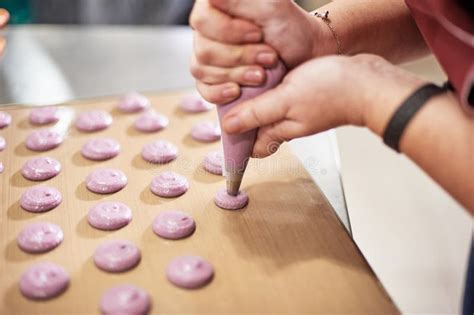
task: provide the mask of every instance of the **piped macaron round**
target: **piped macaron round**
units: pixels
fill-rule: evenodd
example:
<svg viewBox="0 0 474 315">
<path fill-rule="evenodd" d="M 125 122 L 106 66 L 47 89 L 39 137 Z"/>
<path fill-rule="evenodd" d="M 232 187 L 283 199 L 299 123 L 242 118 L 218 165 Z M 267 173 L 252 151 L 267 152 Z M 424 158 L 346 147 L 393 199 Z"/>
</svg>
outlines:
<svg viewBox="0 0 474 315">
<path fill-rule="evenodd" d="M 58 175 L 61 170 L 61 166 L 60 162 L 53 158 L 40 156 L 41 157 L 35 157 L 30 159 L 22 166 L 21 173 L 23 177 L 29 180 L 37 181 L 41 181 L 49 179 Z"/>
<path fill-rule="evenodd" d="M 55 248 L 62 242 L 64 238 L 64 234 L 61 228 L 57 225 L 52 223 L 46 222 L 35 222 L 37 223 L 32 223 L 24 227 L 17 237 L 16 240 L 19 247 L 26 252 L 31 253 L 41 253 L 49 251 Z"/>
<path fill-rule="evenodd" d="M 59 121 L 59 116 L 58 109 L 54 106 L 44 106 L 46 107 L 41 107 L 35 108 L 30 111 L 29 118 L 30 123 L 31 123 L 35 125 L 44 125 L 52 123 Z"/>
<path fill-rule="evenodd" d="M 4 137 L 0 136 L 0 152 L 3 151 L 6 147 L 6 139 Z"/>
<path fill-rule="evenodd" d="M 149 99 L 143 95 L 140 94 L 136 92 L 131 92 L 121 97 L 117 106 L 117 107 L 121 112 L 126 113 L 134 113 L 142 111 L 150 107 L 151 104 Z"/>
<path fill-rule="evenodd" d="M 198 113 L 205 112 L 210 110 L 215 106 L 205 100 L 200 96 L 196 94 L 190 94 L 192 95 L 187 95 L 183 97 L 179 105 L 180 108 L 184 111 L 188 113 Z"/>
<path fill-rule="evenodd" d="M 55 148 L 59 146 L 63 141 L 63 137 L 57 132 L 53 130 L 47 129 L 41 129 L 31 132 L 27 137 L 25 144 L 27 148 L 33 151 L 47 151 Z"/>
<path fill-rule="evenodd" d="M 49 299 L 58 296 L 66 290 L 70 281 L 70 277 L 63 267 L 50 262 L 40 262 L 31 266 L 22 274 L 19 285 L 21 293 L 26 297 L 32 299 Z"/>
<path fill-rule="evenodd" d="M 139 115 L 139 117 L 135 120 L 134 124 L 134 128 L 139 131 L 144 132 L 156 132 L 161 130 L 165 128 L 169 124 L 169 120 L 166 116 L 159 113 L 153 110 L 149 110 Z"/>
<path fill-rule="evenodd" d="M 102 314 L 107 315 L 146 315 L 150 312 L 151 306 L 151 299 L 149 295 L 145 290 L 130 284 L 123 284 L 112 287 L 105 291 L 100 300 L 99 308 Z"/>
<path fill-rule="evenodd" d="M 108 128 L 112 123 L 113 119 L 111 115 L 107 112 L 103 110 L 90 110 L 92 111 L 87 111 L 80 114 L 75 121 L 75 125 L 78 130 L 86 132 L 90 132 L 99 131 Z"/>
<path fill-rule="evenodd" d="M 207 171 L 213 174 L 220 175 L 224 174 L 223 173 L 223 167 L 224 159 L 222 151 L 218 150 L 214 151 L 212 151 L 207 154 L 204 159 L 202 163 L 203 168 Z"/>
<path fill-rule="evenodd" d="M 123 227 L 130 223 L 132 219 L 132 212 L 130 208 L 126 205 L 120 202 L 112 201 L 103 201 L 96 204 L 92 207 L 90 209 L 87 216 L 87 220 L 90 225 L 98 229 L 103 230 L 115 230 Z"/>
<path fill-rule="evenodd" d="M 194 219 L 189 215 L 184 212 L 175 210 L 160 212 L 153 222 L 152 228 L 154 233 L 163 238 L 168 239 L 174 239 L 172 240 L 181 239 L 189 236 L 195 231 L 196 225 Z"/>
<path fill-rule="evenodd" d="M 11 115 L 6 112 L 2 111 L 0 111 L 0 129 L 2 129 L 10 125 L 12 121 L 12 119 Z"/>
<path fill-rule="evenodd" d="M 110 240 L 112 241 L 107 241 L 98 246 L 94 253 L 93 258 L 94 262 L 98 268 L 108 272 L 122 272 L 131 269 L 137 265 L 141 258 L 141 254 L 139 248 L 131 242 L 124 240 Z"/>
<path fill-rule="evenodd" d="M 116 156 L 120 153 L 121 147 L 119 143 L 115 139 L 109 138 L 102 137 L 98 138 L 91 139 L 84 144 L 81 149 L 81 155 L 90 160 L 99 161 L 107 160 L 112 158 Z"/>
<path fill-rule="evenodd" d="M 202 257 L 186 255 L 187 256 L 179 256 L 170 261 L 166 269 L 166 275 L 168 280 L 175 285 L 182 288 L 191 289 L 196 289 L 202 287 L 207 284 L 212 280 L 214 273 L 214 267 Z"/>
<path fill-rule="evenodd" d="M 151 163 L 160 164 L 168 163 L 172 161 L 177 158 L 178 148 L 172 143 L 165 140 L 155 140 L 155 141 L 145 144 L 142 149 L 141 154 L 142 158 L 146 161 Z"/>
<path fill-rule="evenodd" d="M 101 168 L 93 171 L 85 178 L 86 186 L 90 191 L 101 194 L 108 194 L 116 192 L 124 188 L 127 184 L 128 180 L 125 174 L 121 170 L 108 168 Z"/>
<path fill-rule="evenodd" d="M 165 171 L 154 177 L 151 183 L 150 188 L 153 193 L 161 197 L 175 197 L 179 196 L 183 194 L 187 191 L 189 187 L 189 183 L 186 177 L 175 172 L 171 171 Z"/>
<path fill-rule="evenodd" d="M 218 141 L 221 137 L 221 130 L 219 124 L 215 122 L 209 121 L 205 121 L 197 124 L 192 128 L 191 133 L 192 138 L 200 142 L 213 142 Z"/>
<path fill-rule="evenodd" d="M 237 210 L 243 208 L 248 204 L 249 200 L 247 193 L 243 191 L 239 191 L 237 195 L 233 196 L 228 193 L 226 188 L 222 188 L 217 191 L 215 198 L 215 204 L 219 207 L 223 209 L 230 210 Z"/>
<path fill-rule="evenodd" d="M 22 195 L 20 201 L 20 206 L 25 210 L 32 212 L 43 212 L 51 210 L 59 205 L 62 201 L 62 195 L 56 188 L 42 185 L 38 185 L 27 189 Z"/>
</svg>

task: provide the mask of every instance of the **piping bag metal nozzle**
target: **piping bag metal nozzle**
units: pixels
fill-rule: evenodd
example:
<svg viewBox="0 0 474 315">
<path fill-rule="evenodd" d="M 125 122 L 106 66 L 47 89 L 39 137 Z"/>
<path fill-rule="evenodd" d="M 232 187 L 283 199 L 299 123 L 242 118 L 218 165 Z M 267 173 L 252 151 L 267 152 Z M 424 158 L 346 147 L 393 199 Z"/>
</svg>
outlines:
<svg viewBox="0 0 474 315">
<path fill-rule="evenodd" d="M 226 183 L 227 193 L 232 196 L 237 196 L 239 192 L 243 177 L 244 173 L 245 172 L 226 172 Z"/>
<path fill-rule="evenodd" d="M 223 130 L 222 125 L 223 118 L 230 109 L 242 102 L 253 98 L 275 87 L 279 84 L 286 73 L 286 67 L 280 59 L 277 64 L 272 68 L 266 70 L 266 81 L 262 86 L 256 87 L 241 87 L 241 94 L 239 98 L 227 104 L 218 106 L 217 109 L 222 131 L 222 138 L 224 157 L 224 174 L 226 178 L 227 194 L 234 196 L 238 194 L 240 187 L 248 161 L 252 153 L 257 134 L 257 129 L 250 130 L 243 133 L 235 134 L 228 134 Z"/>
</svg>

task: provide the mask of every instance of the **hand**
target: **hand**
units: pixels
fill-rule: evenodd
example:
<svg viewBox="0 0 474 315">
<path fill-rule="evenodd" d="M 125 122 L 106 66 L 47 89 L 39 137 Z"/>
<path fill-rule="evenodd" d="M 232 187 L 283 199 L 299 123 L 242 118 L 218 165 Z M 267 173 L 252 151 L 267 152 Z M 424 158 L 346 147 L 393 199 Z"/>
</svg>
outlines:
<svg viewBox="0 0 474 315">
<path fill-rule="evenodd" d="M 224 130 L 229 133 L 238 133 L 260 127 L 253 152 L 253 157 L 265 157 L 275 152 L 281 143 L 292 139 L 317 133 L 328 129 L 347 124 L 377 128 L 385 126 L 387 122 L 373 116 L 377 106 L 390 106 L 395 107 L 414 90 L 423 83 L 421 79 L 401 69 L 394 66 L 380 57 L 373 55 L 360 55 L 352 57 L 332 56 L 314 59 L 296 68 L 287 75 L 279 86 L 255 98 L 242 103 L 231 109 L 224 119 L 223 124 Z"/>
<path fill-rule="evenodd" d="M 197 88 L 208 101 L 218 104 L 228 103 L 239 96 L 239 85 L 255 86 L 260 85 L 265 81 L 264 67 L 270 67 L 276 63 L 278 55 L 290 69 L 311 58 L 315 55 L 323 54 L 325 50 L 323 43 L 332 43 L 333 39 L 326 25 L 297 6 L 293 1 L 287 0 L 278 1 L 230 0 L 197 0 L 190 17 L 190 23 L 194 30 L 194 53 L 191 63 L 191 71 L 197 80 Z M 324 40 L 326 36 L 331 36 L 328 40 Z M 264 38 L 265 44 L 260 43 Z"/>
<path fill-rule="evenodd" d="M 4 9 L 0 8 L 0 30 L 5 27 L 5 26 L 8 22 L 9 18 L 9 12 Z M 0 36 L 0 56 L 1 56 L 4 50 L 6 44 L 6 40 L 4 38 Z"/>
</svg>

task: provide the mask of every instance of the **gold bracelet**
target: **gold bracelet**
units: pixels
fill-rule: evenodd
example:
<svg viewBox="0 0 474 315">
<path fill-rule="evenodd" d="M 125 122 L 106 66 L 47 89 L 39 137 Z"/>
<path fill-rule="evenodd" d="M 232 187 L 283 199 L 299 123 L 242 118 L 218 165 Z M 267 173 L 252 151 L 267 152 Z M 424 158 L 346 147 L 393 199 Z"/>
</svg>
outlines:
<svg viewBox="0 0 474 315">
<path fill-rule="evenodd" d="M 331 24 L 331 20 L 329 18 L 329 10 L 328 12 L 327 10 L 322 13 L 317 12 L 319 11 L 314 11 L 313 14 L 314 16 L 319 18 L 327 25 L 331 32 L 336 42 L 337 46 L 337 53 L 338 55 L 342 55 L 342 47 L 341 42 L 335 30 Z"/>
</svg>

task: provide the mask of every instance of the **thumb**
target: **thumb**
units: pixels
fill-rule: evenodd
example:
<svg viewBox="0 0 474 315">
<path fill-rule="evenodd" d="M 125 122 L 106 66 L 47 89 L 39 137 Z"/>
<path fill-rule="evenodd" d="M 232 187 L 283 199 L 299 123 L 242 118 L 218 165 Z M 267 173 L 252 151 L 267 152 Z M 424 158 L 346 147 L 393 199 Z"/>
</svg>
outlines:
<svg viewBox="0 0 474 315">
<path fill-rule="evenodd" d="M 270 17 L 273 17 L 275 12 L 285 12 L 285 9 L 281 8 L 285 5 L 291 4 L 292 0 L 275 0 L 271 1 L 263 0 L 208 0 L 211 5 L 219 10 L 232 16 L 249 20 L 261 26 L 260 21 L 264 21 Z"/>
<path fill-rule="evenodd" d="M 284 119 L 289 110 L 291 97 L 290 88 L 291 86 L 284 81 L 274 89 L 269 90 L 262 94 L 252 99 L 243 102 L 237 105 L 228 112 L 223 121 L 223 129 L 228 133 L 240 133 L 277 122 Z"/>
<path fill-rule="evenodd" d="M 280 146 L 283 142 L 290 141 L 286 136 L 286 132 L 283 130 L 284 122 L 281 122 L 274 124 L 263 127 L 259 129 L 257 135 L 255 143 L 253 149 L 252 158 L 263 158 L 273 154 L 277 152 Z"/>
<path fill-rule="evenodd" d="M 258 19 L 258 14 L 266 1 L 242 0 L 209 0 L 209 3 L 214 7 L 218 9 L 223 12 L 233 16 L 250 20 L 256 22 Z"/>
</svg>

